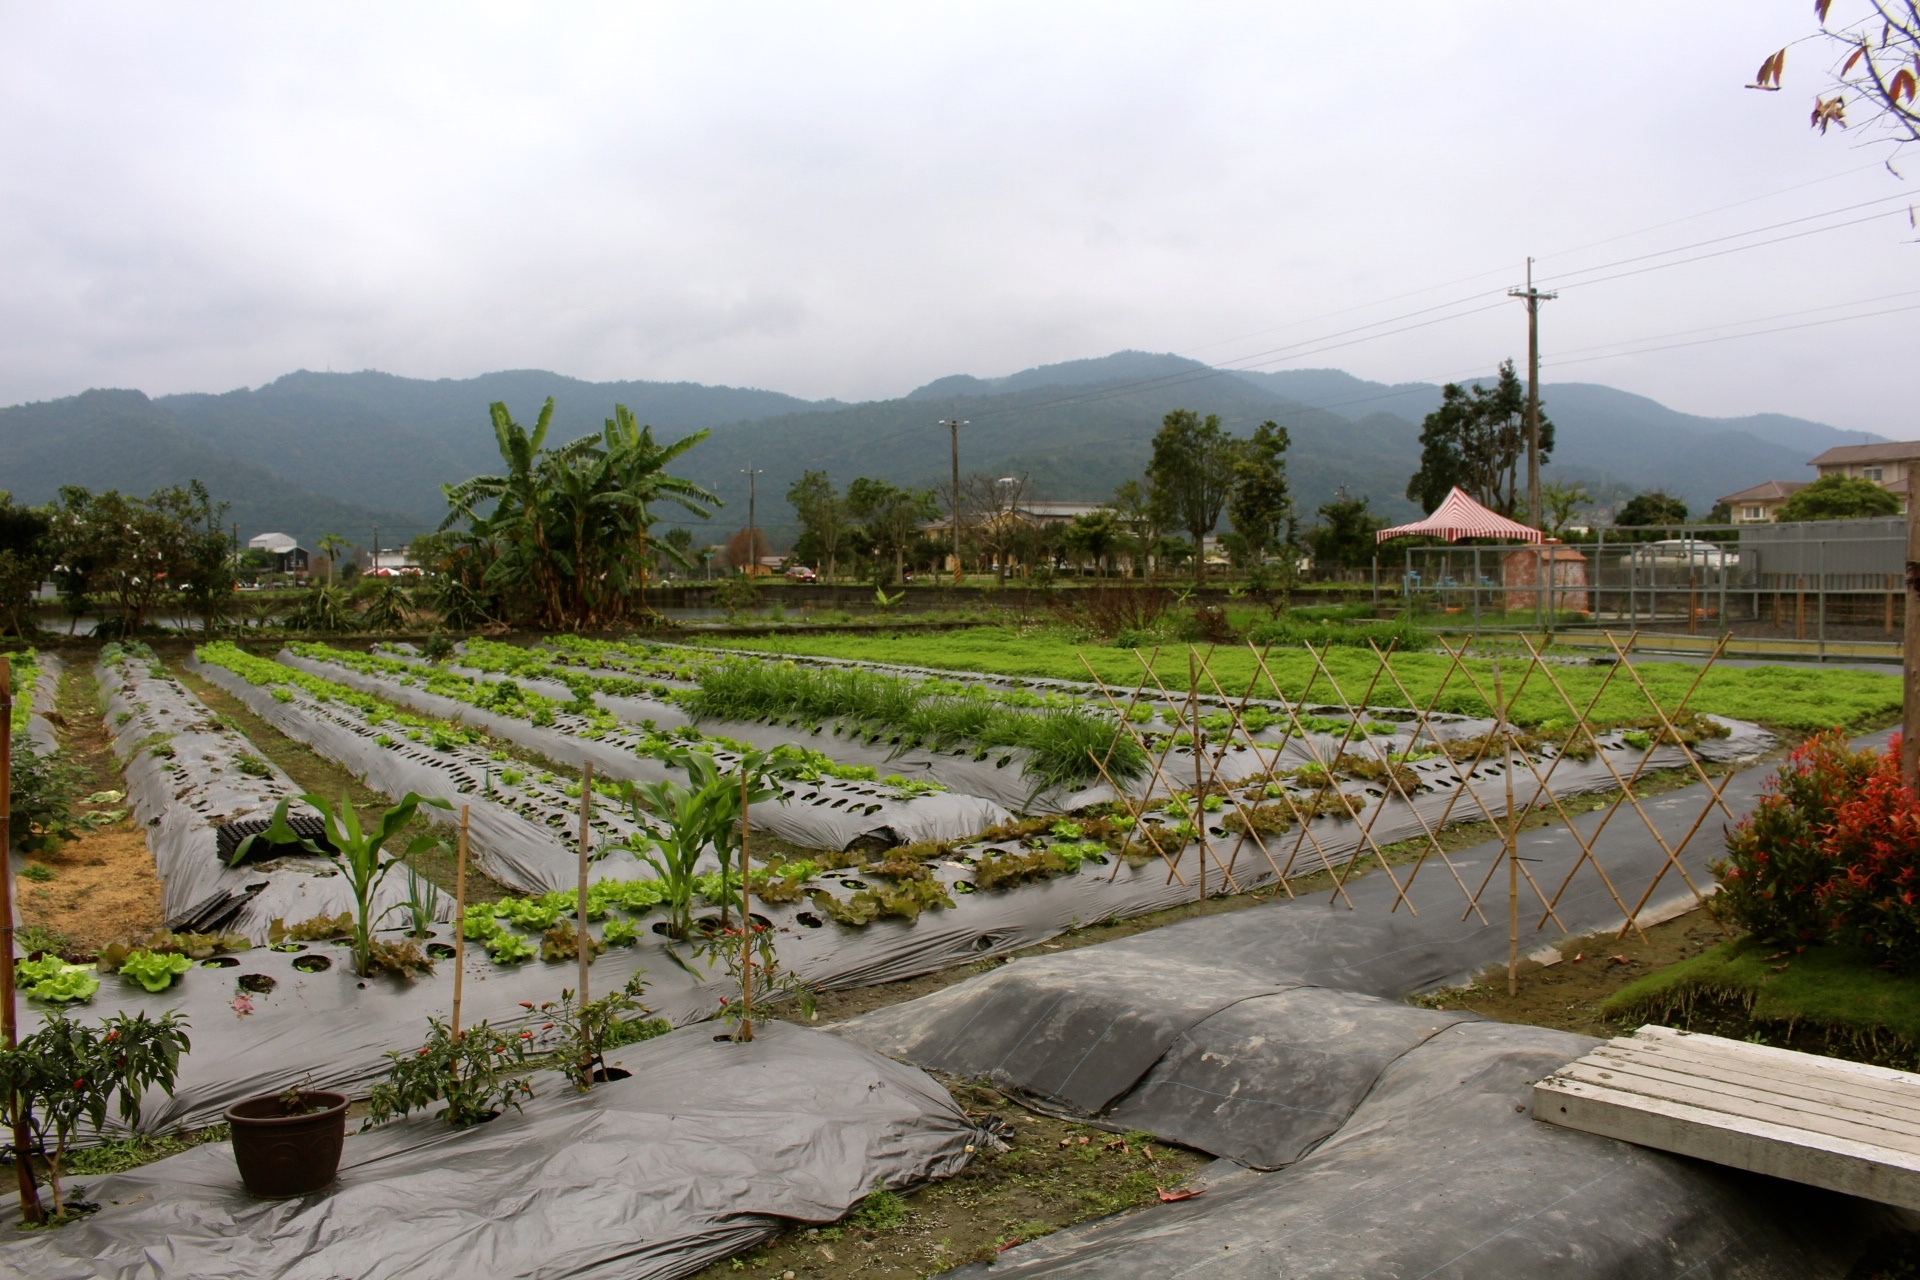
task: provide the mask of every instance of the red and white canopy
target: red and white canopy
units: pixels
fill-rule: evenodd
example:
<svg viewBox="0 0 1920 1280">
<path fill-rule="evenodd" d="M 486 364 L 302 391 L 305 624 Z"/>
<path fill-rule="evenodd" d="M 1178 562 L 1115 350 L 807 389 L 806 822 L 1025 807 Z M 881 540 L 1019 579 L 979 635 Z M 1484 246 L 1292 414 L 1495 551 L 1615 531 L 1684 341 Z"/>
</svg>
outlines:
<svg viewBox="0 0 1920 1280">
<path fill-rule="evenodd" d="M 1544 537 L 1540 531 L 1495 513 L 1476 501 L 1456 486 L 1433 512 L 1421 521 L 1377 531 L 1376 544 L 1401 535 L 1437 536 L 1449 542 L 1469 538 L 1504 538 L 1540 543 Z"/>
</svg>

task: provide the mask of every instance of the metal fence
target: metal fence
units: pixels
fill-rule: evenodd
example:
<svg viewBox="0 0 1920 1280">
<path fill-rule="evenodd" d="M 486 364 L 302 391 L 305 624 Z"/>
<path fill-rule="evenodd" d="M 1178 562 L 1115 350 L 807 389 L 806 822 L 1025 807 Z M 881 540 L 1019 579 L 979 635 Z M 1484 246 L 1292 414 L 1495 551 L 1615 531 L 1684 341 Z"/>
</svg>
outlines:
<svg viewBox="0 0 1920 1280">
<path fill-rule="evenodd" d="M 1406 548 L 1400 565 L 1379 564 L 1376 597 L 1390 605 L 1395 594 L 1417 612 L 1457 617 L 1462 625 L 1561 629 L 1607 626 L 1654 632 L 1757 637 L 1810 642 L 1823 652 L 1828 641 L 1889 640 L 1902 631 L 1906 530 L 1904 517 L 1800 523 L 1640 530 L 1628 541 L 1619 530 L 1600 530 L 1593 542 L 1513 546 L 1439 546 Z"/>
</svg>

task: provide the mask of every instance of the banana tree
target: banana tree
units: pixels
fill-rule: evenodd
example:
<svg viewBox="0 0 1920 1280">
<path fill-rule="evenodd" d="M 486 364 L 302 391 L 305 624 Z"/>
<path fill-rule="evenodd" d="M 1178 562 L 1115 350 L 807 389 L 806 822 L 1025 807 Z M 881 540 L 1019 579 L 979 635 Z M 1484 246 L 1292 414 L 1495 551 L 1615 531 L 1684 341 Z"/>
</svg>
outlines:
<svg viewBox="0 0 1920 1280">
<path fill-rule="evenodd" d="M 246 858 L 257 840 L 272 845 L 296 845 L 314 854 L 330 856 L 343 873 L 355 899 L 355 921 L 352 945 L 356 969 L 361 977 L 373 976 L 373 932 L 376 921 L 372 911 L 375 891 L 390 871 L 441 843 L 432 835 L 420 835 L 410 842 L 404 854 L 393 854 L 384 847 L 410 822 L 421 804 L 451 811 L 452 803 L 440 798 L 424 798 L 410 791 L 395 805 L 385 810 L 370 829 L 364 828 L 348 797 L 343 796 L 337 808 L 317 794 L 303 794 L 300 799 L 320 814 L 330 850 L 295 832 L 286 818 L 291 800 L 281 799 L 266 831 L 242 839 L 231 860 L 236 866 Z"/>
<path fill-rule="evenodd" d="M 633 519 L 635 524 L 637 557 L 634 572 L 638 612 L 647 613 L 646 586 L 652 551 L 649 545 L 651 527 L 658 519 L 651 510 L 657 500 L 673 503 L 697 518 L 706 519 L 722 504 L 716 495 L 692 481 L 664 474 L 664 467 L 708 438 L 710 431 L 705 428 L 664 446 L 653 439 L 651 427 L 639 425 L 627 406 L 615 404 L 615 417 L 606 421 L 603 435 L 611 473 L 622 490 L 634 498 Z M 691 570 L 692 564 L 678 547 L 662 542 L 664 553 L 682 567 Z"/>
</svg>

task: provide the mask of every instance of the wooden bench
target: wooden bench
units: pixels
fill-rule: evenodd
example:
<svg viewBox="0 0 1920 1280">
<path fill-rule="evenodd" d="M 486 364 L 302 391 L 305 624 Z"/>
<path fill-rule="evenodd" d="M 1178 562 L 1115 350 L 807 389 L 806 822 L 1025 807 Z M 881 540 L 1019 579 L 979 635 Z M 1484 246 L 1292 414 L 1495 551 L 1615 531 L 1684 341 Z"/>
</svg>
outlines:
<svg viewBox="0 0 1920 1280">
<path fill-rule="evenodd" d="M 1533 1086 L 1534 1119 L 1907 1208 L 1920 1209 L 1920 1075 L 1651 1025 L 1594 1050 Z"/>
</svg>

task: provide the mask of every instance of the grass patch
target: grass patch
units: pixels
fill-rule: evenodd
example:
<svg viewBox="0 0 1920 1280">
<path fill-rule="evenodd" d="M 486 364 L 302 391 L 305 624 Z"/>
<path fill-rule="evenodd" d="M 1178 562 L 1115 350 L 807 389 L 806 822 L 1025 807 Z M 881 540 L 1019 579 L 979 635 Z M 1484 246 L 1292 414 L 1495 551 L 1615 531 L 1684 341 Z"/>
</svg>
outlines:
<svg viewBox="0 0 1920 1280">
<path fill-rule="evenodd" d="M 1905 1068 L 1920 1060 L 1920 977 L 1901 976 L 1873 964 L 1863 953 L 1841 947 L 1810 947 L 1798 954 L 1772 948 L 1745 937 L 1664 968 L 1619 990 L 1600 1004 L 1605 1016 L 1625 1021 L 1656 1021 L 1708 1033 L 1727 1026 L 1729 1018 L 1797 1043 L 1811 1038 L 1841 1055 Z"/>
<path fill-rule="evenodd" d="M 1089 665 L 1105 681 L 1131 689 L 1143 672 L 1133 653 L 1106 645 L 1080 643 L 1065 627 L 982 626 L 934 634 L 819 635 L 715 640 L 712 644 L 730 649 L 906 664 L 1007 676 L 1087 680 Z M 1690 705 L 1699 710 L 1799 733 L 1829 728 L 1856 730 L 1888 723 L 1900 710 L 1903 689 L 1898 675 L 1785 665 L 1745 668 L 1717 667 L 1707 673 Z M 1314 660 L 1302 647 L 1275 647 L 1266 660 L 1285 697 L 1323 703 L 1362 698 L 1379 664 L 1370 650 L 1334 645 L 1324 657 L 1338 689 L 1316 673 Z M 1451 660 L 1439 654 L 1400 652 L 1392 664 L 1413 700 L 1424 706 L 1438 688 Z M 1635 722 L 1649 714 L 1645 698 L 1624 671 L 1613 678 L 1592 714 L 1599 725 Z M 1690 663 L 1645 663 L 1633 668 L 1664 708 L 1675 708 L 1700 671 Z M 1529 725 L 1567 717 L 1566 704 L 1537 674 L 1518 692 L 1513 719 Z M 1253 653 L 1240 645 L 1220 647 L 1211 657 L 1211 669 L 1229 695 L 1243 694 L 1259 677 Z M 1566 666 L 1554 670 L 1570 697 L 1583 707 L 1606 681 L 1606 667 Z M 1455 674 L 1437 703 L 1439 710 L 1482 716 L 1491 710 L 1467 680 Z M 1161 650 L 1153 666 L 1170 690 L 1188 688 L 1187 646 L 1177 643 Z M 1368 701 L 1377 707 L 1411 705 L 1384 676 Z M 1490 666 L 1483 660 L 1467 663 L 1484 687 L 1490 687 Z M 1272 693 L 1262 679 L 1259 693 Z"/>
</svg>

